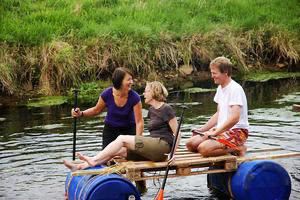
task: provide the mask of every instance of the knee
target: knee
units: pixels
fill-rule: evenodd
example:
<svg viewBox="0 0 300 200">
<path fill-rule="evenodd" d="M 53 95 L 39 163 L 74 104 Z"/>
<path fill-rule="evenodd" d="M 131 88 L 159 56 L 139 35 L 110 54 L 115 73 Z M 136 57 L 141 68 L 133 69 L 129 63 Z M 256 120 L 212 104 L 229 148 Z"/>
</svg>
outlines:
<svg viewBox="0 0 300 200">
<path fill-rule="evenodd" d="M 119 135 L 115 141 L 116 143 L 123 147 L 127 147 L 127 143 L 128 144 L 130 140 L 130 136 L 126 135 Z"/>
<path fill-rule="evenodd" d="M 123 142 L 125 137 L 124 135 L 119 135 L 116 139 L 115 141 L 118 142 Z"/>
<path fill-rule="evenodd" d="M 190 151 L 192 144 L 191 146 L 191 141 L 188 141 L 186 144 L 187 149 L 189 149 Z"/>
<path fill-rule="evenodd" d="M 197 148 L 198 152 L 203 156 L 208 156 L 209 154 L 209 148 L 208 150 L 205 146 L 200 144 Z"/>
<path fill-rule="evenodd" d="M 193 144 L 192 141 L 188 141 L 186 144 L 186 148 L 190 151 L 192 152 L 196 151 L 196 149 Z"/>
</svg>

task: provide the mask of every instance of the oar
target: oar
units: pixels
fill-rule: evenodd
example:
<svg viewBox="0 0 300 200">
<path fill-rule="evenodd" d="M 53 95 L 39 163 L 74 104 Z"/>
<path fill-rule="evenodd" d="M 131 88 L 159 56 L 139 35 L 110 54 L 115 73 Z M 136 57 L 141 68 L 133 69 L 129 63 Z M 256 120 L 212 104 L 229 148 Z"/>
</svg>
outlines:
<svg viewBox="0 0 300 200">
<path fill-rule="evenodd" d="M 208 138 L 214 140 L 223 144 L 227 146 L 236 150 L 239 150 L 237 146 L 236 144 L 235 146 L 235 144 L 228 141 L 224 139 L 216 138 L 217 137 L 208 136 Z M 198 134 L 201 136 L 205 136 L 203 133 L 197 130 L 192 130 L 193 133 Z"/>
<path fill-rule="evenodd" d="M 176 134 L 173 142 L 172 148 L 170 154 L 170 158 L 172 158 L 174 154 L 175 149 L 177 140 L 178 138 L 179 132 L 183 119 L 184 112 L 186 108 L 184 105 L 183 108 L 181 115 L 179 124 L 177 128 Z M 167 176 L 168 178 L 169 166 L 170 166 L 169 163 L 168 163 L 165 173 L 163 182 L 161 187 L 158 193 L 155 198 L 155 200 L 163 200 L 165 184 L 166 184 Z"/>
<path fill-rule="evenodd" d="M 76 130 L 77 121 L 77 117 L 74 117 L 73 124 L 73 160 L 75 160 L 76 146 L 76 136 L 77 128 Z M 74 94 L 74 111 L 77 107 L 77 99 L 78 89 L 75 89 L 73 90 Z"/>
</svg>

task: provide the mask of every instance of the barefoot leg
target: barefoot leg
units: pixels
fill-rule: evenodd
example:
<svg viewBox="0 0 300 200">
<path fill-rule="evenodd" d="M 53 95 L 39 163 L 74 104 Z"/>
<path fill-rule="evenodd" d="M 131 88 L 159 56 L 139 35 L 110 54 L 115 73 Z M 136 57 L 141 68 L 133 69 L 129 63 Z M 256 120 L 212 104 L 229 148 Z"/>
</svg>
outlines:
<svg viewBox="0 0 300 200">
<path fill-rule="evenodd" d="M 70 161 L 64 160 L 63 161 L 64 165 L 68 168 L 73 171 L 76 170 L 78 170 L 86 168 L 87 165 L 88 167 L 87 163 L 75 164 Z"/>
<path fill-rule="evenodd" d="M 76 155 L 79 159 L 84 161 L 88 163 L 89 166 L 96 166 L 97 164 L 93 159 L 92 157 L 86 156 L 81 153 L 77 152 Z"/>
</svg>

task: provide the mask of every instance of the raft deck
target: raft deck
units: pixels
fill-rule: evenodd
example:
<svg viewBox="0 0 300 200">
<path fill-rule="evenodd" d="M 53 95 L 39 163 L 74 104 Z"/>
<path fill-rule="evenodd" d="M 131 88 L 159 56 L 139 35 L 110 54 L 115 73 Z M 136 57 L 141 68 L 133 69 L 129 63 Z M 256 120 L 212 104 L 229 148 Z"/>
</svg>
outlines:
<svg viewBox="0 0 300 200">
<path fill-rule="evenodd" d="M 176 159 L 170 168 L 168 178 L 197 175 L 203 174 L 218 173 L 230 172 L 235 171 L 242 162 L 250 161 L 255 160 L 264 160 L 284 158 L 296 157 L 300 156 L 300 152 L 287 152 L 282 148 L 267 148 L 265 149 L 258 149 L 248 150 L 246 155 L 242 157 L 236 156 L 230 154 L 222 156 L 212 157 L 204 157 L 197 153 L 192 153 L 185 149 L 179 149 L 176 153 Z M 122 174 L 126 178 L 132 181 L 135 181 L 164 178 L 164 172 L 167 166 L 167 162 L 138 161 L 128 161 L 120 159 L 114 159 L 114 161 L 118 167 L 118 172 Z M 103 174 L 103 169 L 98 170 L 79 170 L 72 173 L 73 176 L 94 175 Z M 212 166 L 219 166 L 220 169 L 208 169 Z"/>
</svg>

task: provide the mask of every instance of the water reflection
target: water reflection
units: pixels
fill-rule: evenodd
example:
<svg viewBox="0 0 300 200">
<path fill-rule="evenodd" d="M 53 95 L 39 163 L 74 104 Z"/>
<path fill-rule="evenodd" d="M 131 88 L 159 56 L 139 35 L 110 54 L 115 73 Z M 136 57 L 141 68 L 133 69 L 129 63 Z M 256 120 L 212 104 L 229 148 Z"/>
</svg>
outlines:
<svg viewBox="0 0 300 200">
<path fill-rule="evenodd" d="M 63 199 L 65 175 L 68 171 L 61 163 L 61 159 L 72 159 L 72 119 L 70 115 L 70 106 L 65 105 L 41 108 L 34 108 L 1 106 L 0 115 L 0 199 Z M 249 121 L 251 125 L 250 136 L 247 145 L 252 149 L 259 148 L 282 147 L 288 150 L 299 151 L 300 141 L 300 114 L 292 111 L 291 104 L 300 102 L 300 87 L 299 81 L 272 81 L 260 84 L 252 83 L 242 83 L 245 88 L 249 102 Z M 188 104 L 190 108 L 186 113 L 184 123 L 182 127 L 182 138 L 180 146 L 183 148 L 186 141 L 191 135 L 190 130 L 205 123 L 215 111 L 216 107 L 212 100 L 215 93 L 211 92 L 200 94 L 185 94 L 173 92 L 169 98 L 169 102 L 178 110 L 178 105 L 184 103 Z M 210 192 L 207 188 L 206 175 L 168 179 L 165 191 L 166 199 L 225 199 L 217 194 Z M 78 121 L 77 144 L 77 150 L 92 155 L 101 149 L 101 135 L 103 128 L 103 114 L 102 116 Z M 295 158 L 275 160 L 289 171 L 292 181 L 292 189 L 291 200 L 300 198 L 300 160 Z M 142 199 L 152 199 L 157 192 L 160 185 L 158 181 L 148 181 L 148 191 Z M 148 111 L 145 106 L 144 115 Z"/>
</svg>

